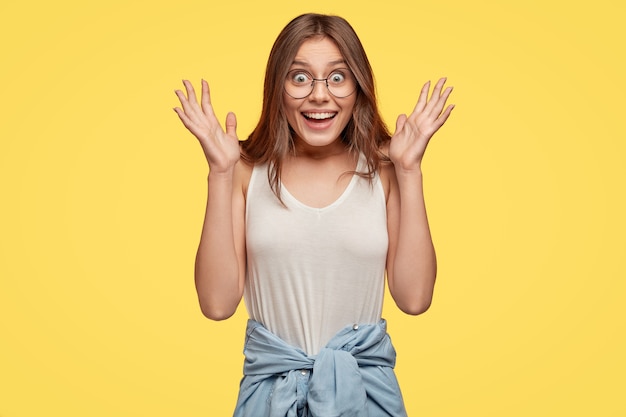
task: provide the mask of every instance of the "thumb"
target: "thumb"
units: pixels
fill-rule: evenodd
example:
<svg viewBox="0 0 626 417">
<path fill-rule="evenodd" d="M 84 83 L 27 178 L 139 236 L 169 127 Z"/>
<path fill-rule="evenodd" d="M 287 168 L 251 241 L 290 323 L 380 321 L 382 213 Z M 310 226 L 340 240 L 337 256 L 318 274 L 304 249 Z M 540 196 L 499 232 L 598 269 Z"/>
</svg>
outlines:
<svg viewBox="0 0 626 417">
<path fill-rule="evenodd" d="M 233 112 L 229 112 L 227 115 L 226 120 L 226 132 L 228 135 L 232 135 L 237 136 L 236 132 L 237 122 L 235 114 Z"/>
<path fill-rule="evenodd" d="M 396 122 L 396 127 L 395 134 L 396 134 L 402 130 L 407 120 L 407 118 L 406 114 L 400 114 L 397 119 Z"/>
</svg>

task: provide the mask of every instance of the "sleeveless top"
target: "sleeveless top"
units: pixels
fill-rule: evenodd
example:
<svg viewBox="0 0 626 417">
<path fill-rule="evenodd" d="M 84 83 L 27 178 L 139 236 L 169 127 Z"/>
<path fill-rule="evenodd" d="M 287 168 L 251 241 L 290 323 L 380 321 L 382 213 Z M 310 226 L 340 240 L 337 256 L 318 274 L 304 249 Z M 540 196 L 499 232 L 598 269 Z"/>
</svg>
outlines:
<svg viewBox="0 0 626 417">
<path fill-rule="evenodd" d="M 309 355 L 315 355 L 339 331 L 347 325 L 360 324 L 377 324 L 381 319 L 384 290 L 384 279 L 388 242 L 385 195 L 378 173 L 373 181 L 354 175 L 342 195 L 334 202 L 324 208 L 314 208 L 304 204 L 291 195 L 285 187 L 281 185 L 281 196 L 286 207 L 282 206 L 270 187 L 267 164 L 254 166 L 248 188 L 246 206 L 246 232 L 247 266 L 244 299 L 250 318 L 262 324 L 270 331 L 291 345 L 299 348 Z M 362 170 L 365 160 L 361 157 L 356 171 Z"/>
</svg>

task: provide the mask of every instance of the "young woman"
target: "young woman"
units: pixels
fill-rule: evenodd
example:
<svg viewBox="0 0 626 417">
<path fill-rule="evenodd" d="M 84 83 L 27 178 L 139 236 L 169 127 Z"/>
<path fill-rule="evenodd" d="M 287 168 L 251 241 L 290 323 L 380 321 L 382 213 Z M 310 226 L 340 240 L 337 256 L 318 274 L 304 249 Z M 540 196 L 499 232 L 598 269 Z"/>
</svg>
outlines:
<svg viewBox="0 0 626 417">
<path fill-rule="evenodd" d="M 243 296 L 249 315 L 244 354 L 246 359 L 235 416 L 406 416 L 394 371 L 395 352 L 386 332 L 386 323 L 381 317 L 385 277 L 395 303 L 404 312 L 415 315 L 426 311 L 431 303 L 436 273 L 436 261 L 424 204 L 421 163 L 428 142 L 449 116 L 453 106 L 445 106 L 452 88 L 444 88 L 445 79 L 438 80 L 429 99 L 430 83 L 425 83 L 412 114 L 398 116 L 395 133 L 391 137 L 378 111 L 371 67 L 356 33 L 342 17 L 307 13 L 292 20 L 279 35 L 270 54 L 265 77 L 263 107 L 259 123 L 246 142 L 237 140 L 235 114 L 228 113 L 223 131 L 212 110 L 208 84 L 203 80 L 200 104 L 189 81 L 184 81 L 186 92 L 176 91 L 182 107 L 174 109 L 184 124 L 199 140 L 209 164 L 206 216 L 196 260 L 195 281 L 202 311 L 209 319 L 222 320 L 232 316 Z"/>
</svg>

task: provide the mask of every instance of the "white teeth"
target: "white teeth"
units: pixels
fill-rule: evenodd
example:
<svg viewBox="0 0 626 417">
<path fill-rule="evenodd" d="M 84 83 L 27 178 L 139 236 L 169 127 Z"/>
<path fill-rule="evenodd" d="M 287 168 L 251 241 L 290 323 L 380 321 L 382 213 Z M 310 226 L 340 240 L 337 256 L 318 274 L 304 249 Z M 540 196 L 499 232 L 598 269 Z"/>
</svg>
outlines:
<svg viewBox="0 0 626 417">
<path fill-rule="evenodd" d="M 336 113 L 326 112 L 324 113 L 303 113 L 305 117 L 309 118 L 314 119 L 320 120 L 334 117 Z"/>
</svg>

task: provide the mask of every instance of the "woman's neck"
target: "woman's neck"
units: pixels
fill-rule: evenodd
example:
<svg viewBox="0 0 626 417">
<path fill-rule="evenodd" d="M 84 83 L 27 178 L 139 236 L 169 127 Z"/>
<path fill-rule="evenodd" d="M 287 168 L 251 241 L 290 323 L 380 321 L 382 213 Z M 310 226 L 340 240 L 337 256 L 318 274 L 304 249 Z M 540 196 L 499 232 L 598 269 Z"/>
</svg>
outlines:
<svg viewBox="0 0 626 417">
<path fill-rule="evenodd" d="M 297 158 L 301 158 L 317 160 L 331 159 L 345 154 L 349 152 L 347 145 L 339 138 L 335 141 L 325 146 L 312 146 L 300 140 L 295 139 L 292 157 Z"/>
</svg>

